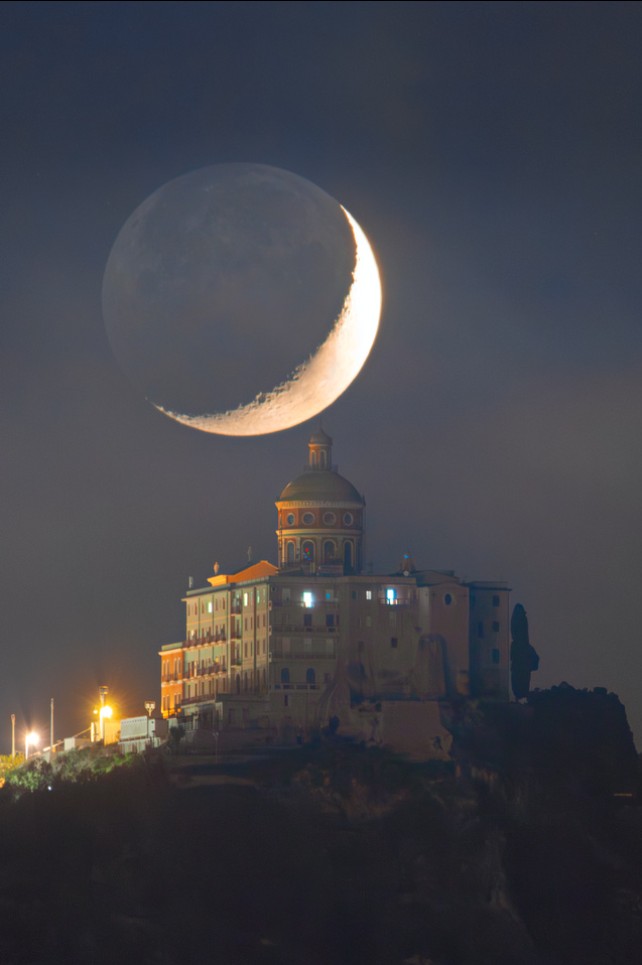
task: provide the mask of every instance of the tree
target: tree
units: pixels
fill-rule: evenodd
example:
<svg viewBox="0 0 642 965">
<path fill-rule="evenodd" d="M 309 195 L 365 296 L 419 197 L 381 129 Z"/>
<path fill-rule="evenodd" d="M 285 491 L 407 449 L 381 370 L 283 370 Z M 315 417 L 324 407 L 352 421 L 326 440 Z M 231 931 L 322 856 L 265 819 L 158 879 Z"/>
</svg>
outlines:
<svg viewBox="0 0 642 965">
<path fill-rule="evenodd" d="M 530 643 L 529 636 L 527 614 L 522 604 L 515 604 L 511 620 L 511 635 L 512 639 L 510 655 L 511 661 L 511 684 L 514 695 L 517 700 L 527 697 L 530 689 L 530 681 L 531 673 L 537 670 L 539 665 L 539 656 Z"/>
</svg>

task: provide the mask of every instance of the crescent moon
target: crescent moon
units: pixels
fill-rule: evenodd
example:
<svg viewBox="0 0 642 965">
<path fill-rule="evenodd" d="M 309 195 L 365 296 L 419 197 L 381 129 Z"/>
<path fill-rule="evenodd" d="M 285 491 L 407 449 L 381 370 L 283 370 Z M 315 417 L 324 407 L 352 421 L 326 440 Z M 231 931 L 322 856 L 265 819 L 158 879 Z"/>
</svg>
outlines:
<svg viewBox="0 0 642 965">
<path fill-rule="evenodd" d="M 272 433 L 290 428 L 314 417 L 333 403 L 348 387 L 360 372 L 370 352 L 378 331 L 382 300 L 381 282 L 374 254 L 365 234 L 354 218 L 341 206 L 352 231 L 355 247 L 355 263 L 352 275 L 352 283 L 339 313 L 327 338 L 310 358 L 297 367 L 290 377 L 267 394 L 261 393 L 250 403 L 222 413 L 191 415 L 177 413 L 151 403 L 162 413 L 183 424 L 202 431 L 231 436 L 250 436 Z"/>
</svg>

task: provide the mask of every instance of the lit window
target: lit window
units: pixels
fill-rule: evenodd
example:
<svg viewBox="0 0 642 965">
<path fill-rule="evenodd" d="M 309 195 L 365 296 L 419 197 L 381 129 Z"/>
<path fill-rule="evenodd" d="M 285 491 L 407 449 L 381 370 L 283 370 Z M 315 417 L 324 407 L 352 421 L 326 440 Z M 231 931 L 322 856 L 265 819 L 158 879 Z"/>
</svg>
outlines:
<svg viewBox="0 0 642 965">
<path fill-rule="evenodd" d="M 244 606 L 247 606 L 248 604 L 248 593 L 246 592 L 244 592 L 243 597 L 243 602 Z"/>
<path fill-rule="evenodd" d="M 211 614 L 213 611 L 213 606 L 212 601 L 209 601 L 207 605 L 208 609 L 208 613 Z"/>
<path fill-rule="evenodd" d="M 372 591 L 370 590 L 366 590 L 366 600 L 372 600 Z"/>
<path fill-rule="evenodd" d="M 314 604 L 314 599 L 313 595 L 311 591 L 304 591 L 302 595 L 303 605 L 307 608 L 311 608 Z"/>
<path fill-rule="evenodd" d="M 393 588 L 386 588 L 386 603 L 389 605 L 394 605 L 396 602 L 396 590 Z"/>
</svg>

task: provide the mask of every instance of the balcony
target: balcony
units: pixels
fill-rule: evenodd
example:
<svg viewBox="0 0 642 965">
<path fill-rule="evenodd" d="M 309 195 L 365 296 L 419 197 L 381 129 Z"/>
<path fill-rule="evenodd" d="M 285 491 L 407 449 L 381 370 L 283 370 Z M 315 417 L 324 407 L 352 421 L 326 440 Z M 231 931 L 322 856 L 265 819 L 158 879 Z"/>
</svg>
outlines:
<svg viewBox="0 0 642 965">
<path fill-rule="evenodd" d="M 277 660 L 286 662 L 291 661 L 305 660 L 309 661 L 328 660 L 332 660 L 336 659 L 336 653 L 333 648 L 332 652 L 324 651 L 293 651 L 285 652 L 278 650 L 272 651 L 270 656 L 272 661 Z"/>
<path fill-rule="evenodd" d="M 296 684 L 274 683 L 272 686 L 274 690 L 280 690 L 292 692 L 293 691 L 318 691 L 321 687 L 317 684 Z"/>
<path fill-rule="evenodd" d="M 214 661 L 203 664 L 192 663 L 187 665 L 184 675 L 185 679 L 192 679 L 196 677 L 203 677 L 210 676 L 225 672 L 225 661 Z"/>
<path fill-rule="evenodd" d="M 325 635 L 336 634 L 339 630 L 339 626 L 328 626 L 322 625 L 310 626 L 306 626 L 300 623 L 273 625 L 272 632 L 276 634 L 281 633 L 291 633 L 304 636 L 311 635 Z"/>
</svg>

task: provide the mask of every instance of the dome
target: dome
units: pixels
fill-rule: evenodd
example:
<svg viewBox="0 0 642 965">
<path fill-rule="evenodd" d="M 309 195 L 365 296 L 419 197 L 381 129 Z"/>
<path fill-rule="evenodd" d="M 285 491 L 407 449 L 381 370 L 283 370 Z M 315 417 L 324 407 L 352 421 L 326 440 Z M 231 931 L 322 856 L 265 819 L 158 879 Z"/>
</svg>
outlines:
<svg viewBox="0 0 642 965">
<path fill-rule="evenodd" d="M 320 427 L 318 431 L 313 433 L 310 438 L 309 444 L 331 447 L 333 441 L 331 437 Z"/>
<path fill-rule="evenodd" d="M 361 495 L 349 481 L 333 470 L 307 470 L 292 481 L 284 488 L 279 497 L 279 501 L 325 501 L 357 503 L 363 505 L 365 501 Z"/>
</svg>

